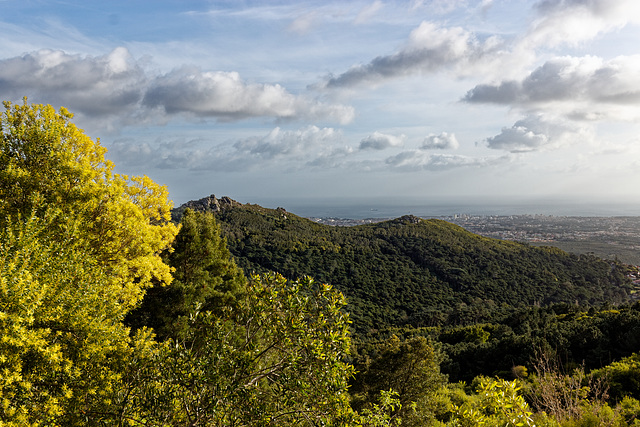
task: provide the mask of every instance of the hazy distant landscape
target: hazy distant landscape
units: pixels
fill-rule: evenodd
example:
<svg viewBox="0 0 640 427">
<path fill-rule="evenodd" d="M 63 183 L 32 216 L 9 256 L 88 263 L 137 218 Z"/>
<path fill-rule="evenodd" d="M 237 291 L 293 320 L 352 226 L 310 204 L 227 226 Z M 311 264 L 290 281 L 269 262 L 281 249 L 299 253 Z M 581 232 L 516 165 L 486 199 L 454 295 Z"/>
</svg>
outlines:
<svg viewBox="0 0 640 427">
<path fill-rule="evenodd" d="M 529 243 L 536 246 L 548 245 L 557 247 L 568 252 L 581 254 L 592 253 L 599 257 L 618 260 L 640 266 L 640 204 L 566 204 L 558 203 L 538 204 L 532 203 L 515 205 L 470 203 L 471 204 L 437 202 L 423 205 L 387 204 L 371 201 L 366 204 L 334 203 L 308 205 L 292 202 L 290 211 L 323 224 L 338 226 L 348 226 L 385 221 L 409 214 L 425 219 L 436 218 L 457 224 L 474 233 L 489 237 Z"/>
<path fill-rule="evenodd" d="M 295 198 L 284 195 L 277 197 L 236 198 L 233 194 L 225 194 L 241 202 L 256 204 L 271 208 L 281 207 L 302 217 L 354 219 L 384 219 L 395 218 L 405 215 L 413 215 L 423 218 L 453 217 L 462 215 L 471 216 L 498 216 L 533 215 L 580 217 L 603 217 L 640 216 L 640 202 L 632 199 L 622 200 L 593 199 L 589 198 L 524 198 L 486 197 L 482 196 L 472 197 L 462 197 L 458 196 L 418 198 L 400 197 L 319 197 Z"/>
<path fill-rule="evenodd" d="M 592 253 L 597 256 L 608 259 L 618 259 L 623 262 L 635 265 L 640 265 L 640 216 L 598 217 L 526 215 L 504 216 L 472 216 L 462 215 L 449 220 L 473 232 L 489 237 L 525 242 L 535 245 L 548 245 L 557 247 L 565 251 L 581 254 Z"/>
</svg>

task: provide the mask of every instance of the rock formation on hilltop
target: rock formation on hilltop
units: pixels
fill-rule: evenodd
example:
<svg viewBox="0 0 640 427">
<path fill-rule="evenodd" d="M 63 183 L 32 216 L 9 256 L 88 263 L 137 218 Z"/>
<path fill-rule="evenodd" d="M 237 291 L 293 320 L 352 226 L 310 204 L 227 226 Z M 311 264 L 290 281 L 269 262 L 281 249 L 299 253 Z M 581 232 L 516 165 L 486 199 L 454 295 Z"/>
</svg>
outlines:
<svg viewBox="0 0 640 427">
<path fill-rule="evenodd" d="M 198 200 L 194 200 L 187 202 L 172 210 L 172 216 L 175 221 L 178 221 L 181 217 L 185 209 L 189 208 L 195 211 L 204 211 L 217 212 L 238 206 L 243 206 L 242 204 L 226 196 L 218 198 L 213 194 L 209 196 Z"/>
</svg>

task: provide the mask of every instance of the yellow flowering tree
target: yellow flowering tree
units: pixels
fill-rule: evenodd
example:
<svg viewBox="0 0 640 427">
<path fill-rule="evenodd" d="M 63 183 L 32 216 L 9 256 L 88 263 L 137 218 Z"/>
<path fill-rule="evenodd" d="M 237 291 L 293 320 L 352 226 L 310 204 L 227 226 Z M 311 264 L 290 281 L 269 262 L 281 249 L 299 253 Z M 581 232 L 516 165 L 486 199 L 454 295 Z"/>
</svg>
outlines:
<svg viewBox="0 0 640 427">
<path fill-rule="evenodd" d="M 113 399 L 121 391 L 122 369 L 134 349 L 123 321 L 128 311 L 137 304 L 152 281 L 166 283 L 171 281 L 170 269 L 159 255 L 172 241 L 179 229 L 170 222 L 170 206 L 166 190 L 145 177 L 131 179 L 113 173 L 113 165 L 104 159 L 105 149 L 70 122 L 72 115 L 64 109 L 56 111 L 50 106 L 26 104 L 4 103 L 5 111 L 0 117 L 0 425 L 89 425 L 101 419 L 113 419 Z"/>
<path fill-rule="evenodd" d="M 141 315 L 133 339 L 124 321 L 152 286 L 172 285 L 171 268 L 162 261 L 161 252 L 169 249 L 179 229 L 171 222 L 166 190 L 145 177 L 132 179 L 113 173 L 113 165 L 104 159 L 105 150 L 72 124 L 70 112 L 27 103 L 20 105 L 5 104 L 5 111 L 0 117 L 0 426 L 180 425 L 201 426 L 346 425 L 378 426 L 397 421 L 389 413 L 398 405 L 391 392 L 374 408 L 359 416 L 350 409 L 347 390 L 353 367 L 344 360 L 349 355 L 349 319 L 343 311 L 345 298 L 331 287 L 307 278 L 292 282 L 277 274 L 255 277 L 245 286 L 245 278 L 231 260 L 212 216 L 187 213 L 183 236 L 175 241 L 175 256 L 163 256 L 176 265 L 175 292 L 179 297 L 166 316 L 157 316 L 162 340 L 156 340 Z M 142 314 L 152 314 L 166 306 L 159 303 Z"/>
<path fill-rule="evenodd" d="M 22 106 L 4 102 L 5 110 L 0 119 L 0 225 L 33 215 L 41 216 L 53 206 L 60 210 L 57 221 L 47 233 L 67 238 L 65 231 L 71 224 L 79 230 L 73 237 L 87 242 L 87 248 L 100 267 L 109 272 L 109 280 L 117 282 L 122 286 L 121 303 L 131 307 L 136 304 L 154 278 L 163 283 L 171 282 L 170 269 L 158 254 L 171 243 L 177 232 L 177 227 L 170 222 L 170 205 L 166 188 L 156 184 L 147 177 L 129 177 L 113 173 L 113 164 L 104 158 L 106 149 L 86 135 L 69 120 L 74 116 L 62 107 L 58 112 L 51 105 L 27 104 L 26 98 Z"/>
<path fill-rule="evenodd" d="M 34 218 L 9 226 L 0 232 L 0 395 L 2 400 L 0 410 L 0 425 L 85 425 L 89 414 L 104 411 L 110 404 L 111 396 L 120 386 L 120 365 L 130 352 L 128 329 L 123 326 L 122 319 L 127 310 L 112 296 L 118 293 L 118 285 L 112 283 L 107 275 L 81 247 L 73 243 L 64 246 L 46 237 L 46 230 L 60 218 L 48 217 L 43 219 Z"/>
</svg>

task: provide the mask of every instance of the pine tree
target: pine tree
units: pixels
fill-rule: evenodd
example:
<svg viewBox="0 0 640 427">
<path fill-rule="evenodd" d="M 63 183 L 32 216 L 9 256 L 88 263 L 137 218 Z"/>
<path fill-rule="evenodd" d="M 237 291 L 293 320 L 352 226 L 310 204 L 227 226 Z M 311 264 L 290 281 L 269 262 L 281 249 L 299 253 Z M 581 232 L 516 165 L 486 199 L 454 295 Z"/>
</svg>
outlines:
<svg viewBox="0 0 640 427">
<path fill-rule="evenodd" d="M 225 239 L 221 237 L 219 227 L 212 213 L 196 212 L 187 208 L 181 220 L 181 228 L 174 242 L 171 250 L 164 254 L 167 263 L 174 269 L 172 285 L 164 286 L 159 283 L 148 291 L 140 307 L 132 312 L 127 319 L 127 323 L 136 329 L 145 326 L 153 328 L 159 339 L 178 338 L 184 334 L 189 315 L 196 311 L 210 311 L 218 315 L 224 307 L 234 306 L 243 293 L 246 280 L 242 272 L 236 265 L 226 245 Z"/>
</svg>

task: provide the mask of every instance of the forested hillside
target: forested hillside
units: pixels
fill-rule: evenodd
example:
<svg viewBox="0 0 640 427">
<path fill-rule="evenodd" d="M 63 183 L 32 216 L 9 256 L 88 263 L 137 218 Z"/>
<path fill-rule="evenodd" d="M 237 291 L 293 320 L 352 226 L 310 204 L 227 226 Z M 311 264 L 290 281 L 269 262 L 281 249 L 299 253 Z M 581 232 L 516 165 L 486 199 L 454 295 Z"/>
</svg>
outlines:
<svg viewBox="0 0 640 427">
<path fill-rule="evenodd" d="M 496 426 L 536 425 L 547 426 L 635 425 L 640 412 L 639 363 L 640 306 L 630 300 L 631 285 L 627 275 L 634 268 L 615 261 L 569 254 L 552 247 L 538 247 L 481 237 L 444 221 L 423 219 L 408 216 L 385 222 L 351 227 L 331 227 L 300 218 L 281 208 L 273 210 L 212 196 L 173 210 L 174 218 L 179 218 L 186 208 L 213 212 L 236 262 L 247 272 L 279 271 L 290 277 L 310 275 L 337 286 L 347 297 L 346 311 L 351 314 L 354 344 L 349 354 L 356 371 L 350 382 L 351 406 L 358 411 L 375 405 L 381 390 L 397 390 L 401 409 L 395 411 L 405 425 Z"/>
<path fill-rule="evenodd" d="M 586 255 L 577 256 L 549 247 L 535 247 L 523 244 L 486 238 L 471 233 L 455 225 L 439 220 L 426 220 L 408 216 L 385 222 L 351 227 L 334 227 L 315 223 L 280 209 L 273 210 L 254 205 L 242 205 L 227 198 L 218 199 L 214 196 L 188 204 L 194 209 L 213 210 L 237 264 L 247 272 L 277 271 L 291 279 L 307 275 L 335 286 L 345 294 L 355 329 L 362 332 L 394 325 L 432 326 L 444 324 L 469 324 L 487 320 L 506 307 L 546 306 L 561 303 L 583 306 L 599 306 L 604 303 L 619 304 L 628 301 L 630 287 L 623 264 Z M 179 218 L 179 209 L 173 212 Z"/>
</svg>

